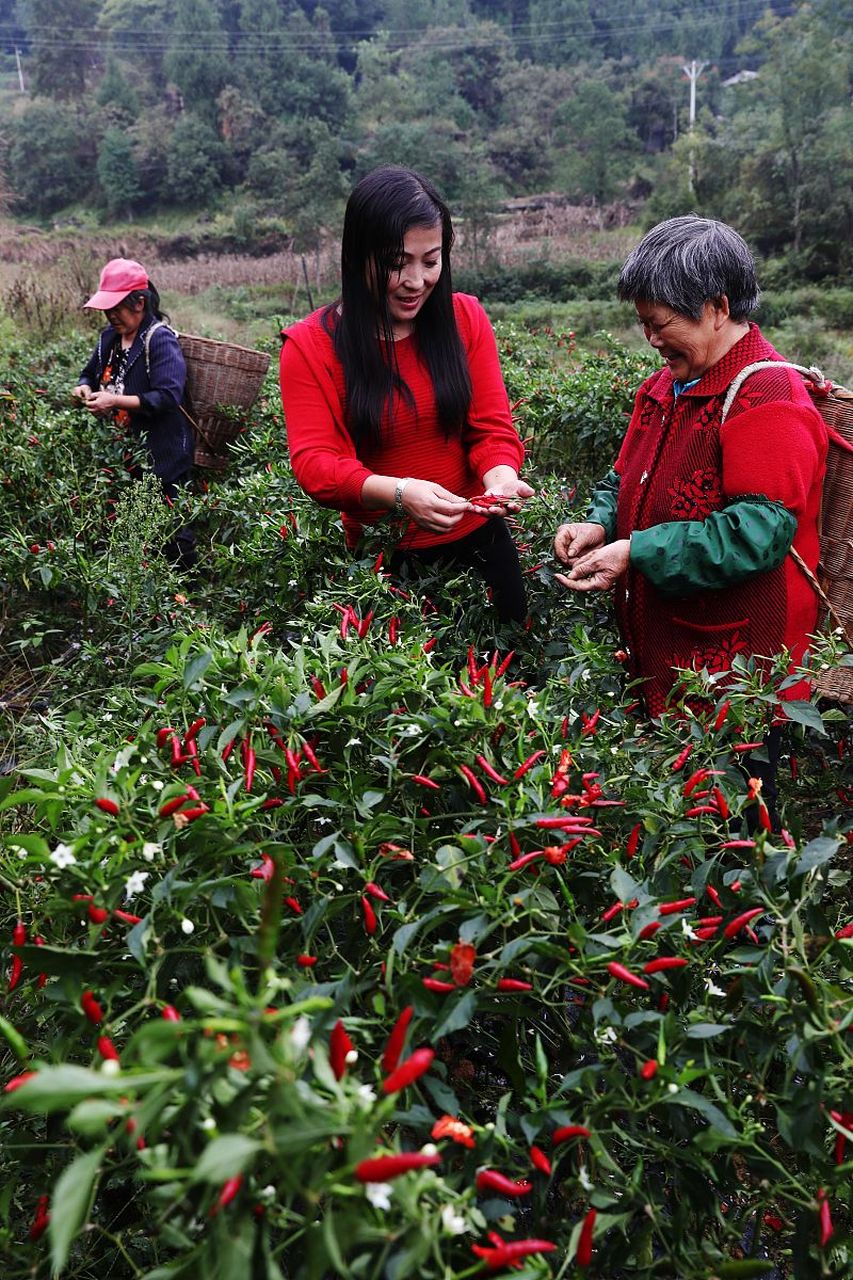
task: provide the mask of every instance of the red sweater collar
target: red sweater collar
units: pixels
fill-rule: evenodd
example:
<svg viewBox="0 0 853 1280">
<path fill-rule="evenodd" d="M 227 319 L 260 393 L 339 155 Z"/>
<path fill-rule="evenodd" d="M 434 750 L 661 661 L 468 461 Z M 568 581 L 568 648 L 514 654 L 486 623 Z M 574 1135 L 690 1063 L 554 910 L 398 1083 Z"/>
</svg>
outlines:
<svg viewBox="0 0 853 1280">
<path fill-rule="evenodd" d="M 705 372 L 694 386 L 686 388 L 682 393 L 682 397 L 712 397 L 725 391 L 741 369 L 752 363 L 763 360 L 780 360 L 784 359 L 762 335 L 757 325 L 751 322 L 748 331 L 718 362 Z M 673 379 L 670 370 L 665 367 L 649 377 L 644 387 L 645 394 L 655 401 L 664 402 L 672 398 Z"/>
</svg>

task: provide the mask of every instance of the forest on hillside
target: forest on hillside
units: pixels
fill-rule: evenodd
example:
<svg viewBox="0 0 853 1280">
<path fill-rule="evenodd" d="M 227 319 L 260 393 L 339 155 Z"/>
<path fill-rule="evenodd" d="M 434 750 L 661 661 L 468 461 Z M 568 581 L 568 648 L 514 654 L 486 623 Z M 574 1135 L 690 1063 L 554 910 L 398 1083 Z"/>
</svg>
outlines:
<svg viewBox="0 0 853 1280">
<path fill-rule="evenodd" d="M 605 0 L 426 0 L 417 6 L 392 0 L 130 0 L 0 0 L 0 197 L 9 212 L 24 219 L 134 221 L 170 210 L 196 212 L 227 204 L 246 226 L 275 217 L 300 250 L 310 249 L 325 228 L 335 227 L 352 182 L 377 163 L 400 161 L 429 173 L 472 227 L 508 197 L 555 190 L 574 202 L 602 206 L 623 200 L 644 223 L 689 209 L 733 221 L 765 256 L 782 257 L 799 279 L 848 278 L 853 267 L 853 186 L 850 0 L 837 4 L 755 0 Z M 695 121 L 690 120 L 691 75 L 695 82 Z"/>
</svg>

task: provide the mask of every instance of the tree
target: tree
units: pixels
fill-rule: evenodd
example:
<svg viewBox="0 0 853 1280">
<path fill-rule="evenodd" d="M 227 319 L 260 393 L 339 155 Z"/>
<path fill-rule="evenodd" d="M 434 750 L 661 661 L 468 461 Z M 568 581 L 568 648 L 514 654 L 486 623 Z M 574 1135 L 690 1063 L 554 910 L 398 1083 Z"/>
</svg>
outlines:
<svg viewBox="0 0 853 1280">
<path fill-rule="evenodd" d="M 180 91 L 185 106 L 211 123 L 216 120 L 216 99 L 228 80 L 229 68 L 227 53 L 227 41 L 216 9 L 211 0 L 176 0 L 173 13 L 173 29 L 168 50 L 164 59 L 164 72 Z"/>
<path fill-rule="evenodd" d="M 564 137 L 567 147 L 564 162 L 565 181 L 580 194 L 590 194 L 600 203 L 611 199 L 628 175 L 627 162 L 635 155 L 637 148 L 636 136 L 627 124 L 625 99 L 601 80 L 585 80 L 579 86 L 576 93 L 561 109 L 557 117 L 564 125 Z"/>
<path fill-rule="evenodd" d="M 10 130 L 9 175 L 17 203 L 24 212 L 45 216 L 82 197 L 92 186 L 93 159 L 87 140 L 90 136 L 88 125 L 76 108 L 39 98 L 28 106 L 23 114 L 15 119 Z"/>
<path fill-rule="evenodd" d="M 169 141 L 166 173 L 163 185 L 163 196 L 174 204 L 195 207 L 202 206 L 216 198 L 222 187 L 222 174 L 226 159 L 225 149 L 211 125 L 202 117 L 188 113 L 179 118 Z"/>
<path fill-rule="evenodd" d="M 103 203 L 108 216 L 126 215 L 129 219 L 140 195 L 139 180 L 131 144 L 125 129 L 110 127 L 104 135 L 98 151 L 97 170 L 98 179 L 103 195 Z"/>
<path fill-rule="evenodd" d="M 25 21 L 32 50 L 28 67 L 31 93 L 60 100 L 80 97 L 85 90 L 87 70 L 90 66 L 92 53 L 96 46 L 94 35 L 97 0 L 26 0 Z"/>
</svg>

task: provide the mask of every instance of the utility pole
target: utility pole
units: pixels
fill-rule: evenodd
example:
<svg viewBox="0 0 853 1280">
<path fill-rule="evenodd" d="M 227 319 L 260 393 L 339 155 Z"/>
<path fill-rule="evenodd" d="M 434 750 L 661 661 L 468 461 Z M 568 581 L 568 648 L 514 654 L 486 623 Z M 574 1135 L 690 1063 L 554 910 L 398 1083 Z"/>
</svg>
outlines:
<svg viewBox="0 0 853 1280">
<path fill-rule="evenodd" d="M 16 64 L 20 91 L 22 94 L 26 92 L 20 54 L 18 47 L 16 45 L 15 52 Z"/>
<path fill-rule="evenodd" d="M 689 115 L 689 131 L 692 135 L 695 122 L 696 112 L 696 84 L 700 75 L 708 64 L 694 59 L 689 64 L 684 65 L 682 69 L 690 84 Z M 691 144 L 689 155 L 689 187 L 691 194 L 695 196 L 696 167 L 694 150 Z"/>
</svg>

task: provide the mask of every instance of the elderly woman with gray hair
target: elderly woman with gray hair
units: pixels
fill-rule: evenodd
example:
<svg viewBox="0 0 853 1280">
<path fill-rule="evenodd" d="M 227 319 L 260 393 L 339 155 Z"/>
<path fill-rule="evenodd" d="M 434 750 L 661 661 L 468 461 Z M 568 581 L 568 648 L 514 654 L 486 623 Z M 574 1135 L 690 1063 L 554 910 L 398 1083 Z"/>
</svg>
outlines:
<svg viewBox="0 0 853 1280">
<path fill-rule="evenodd" d="M 617 615 L 632 675 L 643 679 L 644 700 L 651 716 L 661 715 L 678 685 L 677 668 L 726 672 L 736 655 L 772 655 L 790 649 L 793 666 L 801 661 L 817 621 L 817 600 L 803 572 L 787 554 L 793 545 L 811 569 L 816 569 L 819 549 L 818 523 L 827 444 L 825 427 L 798 373 L 787 367 L 759 369 L 745 380 L 722 422 L 726 392 L 739 371 L 759 361 L 783 361 L 749 317 L 759 299 L 754 260 L 744 240 L 727 224 L 689 214 L 655 226 L 627 258 L 618 280 L 619 298 L 633 303 L 647 340 L 664 364 L 641 385 L 615 465 L 594 492 L 586 521 L 561 525 L 555 537 L 555 554 L 569 569 L 556 577 L 567 588 L 580 592 L 615 588 Z M 801 682 L 784 691 L 787 698 L 804 696 Z M 766 789 L 773 790 L 775 767 L 771 768 Z M 767 747 L 778 756 L 778 735 Z"/>
</svg>

